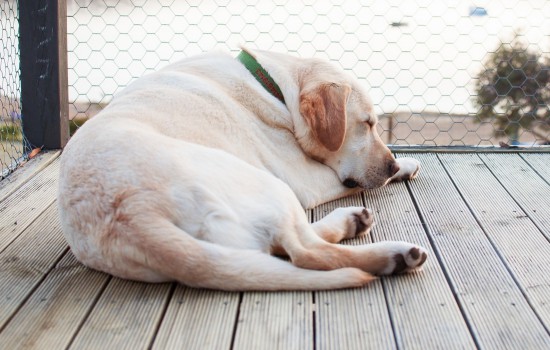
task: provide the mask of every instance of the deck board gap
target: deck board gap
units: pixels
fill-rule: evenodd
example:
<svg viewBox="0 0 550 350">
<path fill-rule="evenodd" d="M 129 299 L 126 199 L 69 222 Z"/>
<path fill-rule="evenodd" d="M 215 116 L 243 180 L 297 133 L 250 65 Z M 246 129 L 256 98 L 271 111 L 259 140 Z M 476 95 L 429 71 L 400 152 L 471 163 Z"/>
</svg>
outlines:
<svg viewBox="0 0 550 350">
<path fill-rule="evenodd" d="M 316 295 L 315 291 L 311 291 L 311 299 L 312 321 L 311 319 L 312 325 L 312 349 L 315 350 L 317 349 L 317 314 Z M 314 224 L 314 220 L 313 209 L 307 209 L 306 212 L 307 217 L 310 224 Z"/>
<path fill-rule="evenodd" d="M 390 299 L 388 293 L 388 287 L 384 279 L 382 277 L 381 281 L 381 285 L 384 298 L 385 304 L 387 311 L 390 325 L 395 341 L 395 345 L 397 350 L 401 349 L 400 343 L 402 343 L 398 340 L 399 334 L 399 333 L 396 328 L 397 327 L 394 318 L 395 317 L 392 311 L 392 309 L 389 302 Z"/>
<path fill-rule="evenodd" d="M 313 302 L 312 313 L 312 343 L 312 349 L 315 350 L 317 349 L 317 336 L 316 313 L 316 306 L 315 302 Z M 315 295 L 315 293 L 312 293 L 312 297 L 314 301 Z"/>
<path fill-rule="evenodd" d="M 237 330 L 239 325 L 239 319 L 241 311 L 242 301 L 243 303 L 244 294 L 242 291 L 240 294 L 239 292 L 239 297 L 236 315 L 235 317 L 234 328 L 233 328 L 231 340 L 229 349 L 232 350 L 234 349 L 237 334 Z"/>
</svg>

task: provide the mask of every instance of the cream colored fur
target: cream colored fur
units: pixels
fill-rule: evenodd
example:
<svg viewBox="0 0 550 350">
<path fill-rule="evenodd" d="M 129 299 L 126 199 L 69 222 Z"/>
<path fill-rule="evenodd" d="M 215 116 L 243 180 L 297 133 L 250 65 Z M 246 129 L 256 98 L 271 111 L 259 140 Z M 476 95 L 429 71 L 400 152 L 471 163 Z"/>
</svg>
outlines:
<svg viewBox="0 0 550 350">
<path fill-rule="evenodd" d="M 327 62 L 315 59 L 301 59 L 282 54 L 248 50 L 270 74 L 281 88 L 286 104 L 281 103 L 260 85 L 241 63 L 226 53 L 210 53 L 186 59 L 137 80 L 123 91 L 99 114 L 87 123 L 73 136 L 62 155 L 58 200 L 63 231 L 74 254 L 84 265 L 124 278 L 149 282 L 178 281 L 190 286 L 229 290 L 331 289 L 361 286 L 379 275 L 410 271 L 420 267 L 427 257 L 425 249 L 404 242 L 386 242 L 354 247 L 335 244 L 341 240 L 368 233 L 372 225 L 372 213 L 364 208 L 341 208 L 314 224 L 309 224 L 304 210 L 367 188 L 381 187 L 391 180 L 407 179 L 415 177 L 420 165 L 412 159 L 395 160 L 376 132 L 376 118 L 370 101 L 355 79 Z M 272 253 L 290 256 L 291 263 L 274 257 Z"/>
</svg>

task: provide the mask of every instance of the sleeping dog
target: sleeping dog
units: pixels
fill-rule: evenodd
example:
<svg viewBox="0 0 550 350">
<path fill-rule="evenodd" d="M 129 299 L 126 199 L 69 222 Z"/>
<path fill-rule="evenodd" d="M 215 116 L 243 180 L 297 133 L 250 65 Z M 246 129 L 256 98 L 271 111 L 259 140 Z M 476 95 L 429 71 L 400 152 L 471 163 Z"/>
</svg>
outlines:
<svg viewBox="0 0 550 350">
<path fill-rule="evenodd" d="M 304 210 L 363 190 L 380 187 L 393 180 L 410 179 L 418 174 L 419 164 L 414 159 L 406 158 L 396 160 L 377 134 L 377 121 L 371 101 L 356 80 L 325 60 L 297 58 L 284 54 L 244 49 L 236 59 L 225 53 L 209 53 L 186 59 L 137 80 L 116 96 L 108 106 L 75 134 L 62 154 L 58 200 L 63 231 L 74 254 L 85 265 L 122 278 L 152 282 L 177 281 L 189 286 L 228 290 L 319 290 L 362 286 L 380 275 L 411 271 L 419 268 L 427 258 L 426 250 L 411 243 L 390 241 L 358 246 L 334 244 L 342 240 L 369 233 L 373 222 L 372 212 L 362 207 L 339 208 L 315 224 L 309 223 Z M 289 256 L 290 262 L 277 258 L 273 254 Z"/>
</svg>

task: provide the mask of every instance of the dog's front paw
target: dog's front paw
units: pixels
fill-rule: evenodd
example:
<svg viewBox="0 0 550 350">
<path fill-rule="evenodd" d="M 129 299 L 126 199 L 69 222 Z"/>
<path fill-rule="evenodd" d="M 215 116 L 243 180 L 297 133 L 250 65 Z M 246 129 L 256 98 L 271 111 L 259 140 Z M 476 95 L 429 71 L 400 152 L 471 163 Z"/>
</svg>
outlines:
<svg viewBox="0 0 550 350">
<path fill-rule="evenodd" d="M 344 239 L 348 239 L 363 236 L 369 233 L 373 226 L 374 220 L 372 210 L 361 207 L 345 207 L 336 209 L 321 220 L 313 224 L 313 227 L 317 233 L 319 235 L 327 241 L 333 243 L 337 243 Z"/>
<path fill-rule="evenodd" d="M 420 162 L 414 158 L 410 158 L 406 157 L 407 158 L 401 158 L 395 159 L 399 165 L 399 170 L 396 174 L 392 176 L 391 181 L 402 181 L 411 180 L 417 177 L 420 170 Z"/>
<path fill-rule="evenodd" d="M 339 208 L 334 211 L 335 218 L 339 217 L 342 223 L 341 226 L 343 230 L 343 239 L 349 239 L 367 235 L 373 227 L 374 221 L 372 210 L 361 207 L 342 207 L 344 208 Z"/>
<path fill-rule="evenodd" d="M 412 244 L 404 242 L 383 242 L 388 255 L 387 264 L 382 270 L 377 273 L 380 275 L 387 275 L 404 273 L 419 270 L 425 262 L 428 256 L 427 251 L 422 247 Z"/>
</svg>

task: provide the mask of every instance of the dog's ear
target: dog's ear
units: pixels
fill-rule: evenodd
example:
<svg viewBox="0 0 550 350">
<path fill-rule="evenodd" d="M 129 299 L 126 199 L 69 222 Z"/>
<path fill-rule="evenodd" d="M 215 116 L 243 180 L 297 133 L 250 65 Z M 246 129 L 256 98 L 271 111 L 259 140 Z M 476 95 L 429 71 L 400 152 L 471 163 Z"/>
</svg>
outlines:
<svg viewBox="0 0 550 350">
<path fill-rule="evenodd" d="M 337 151 L 342 145 L 345 137 L 346 127 L 346 105 L 351 89 L 348 85 L 340 85 L 332 83 L 327 83 L 319 85 L 313 89 L 301 93 L 300 98 L 300 113 L 305 119 L 317 141 L 330 151 Z"/>
</svg>

